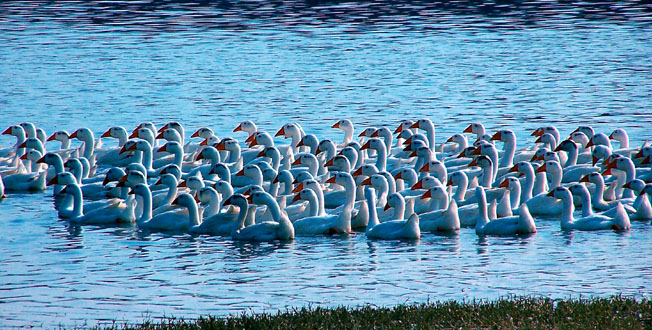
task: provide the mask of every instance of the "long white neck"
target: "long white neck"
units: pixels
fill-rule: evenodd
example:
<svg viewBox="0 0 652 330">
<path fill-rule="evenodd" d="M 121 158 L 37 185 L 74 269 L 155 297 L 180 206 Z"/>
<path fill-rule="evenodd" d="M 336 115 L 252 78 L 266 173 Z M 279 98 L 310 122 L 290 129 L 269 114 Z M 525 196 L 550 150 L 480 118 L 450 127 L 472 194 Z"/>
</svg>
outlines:
<svg viewBox="0 0 652 330">
<path fill-rule="evenodd" d="M 319 214 L 319 202 L 318 202 L 316 194 L 309 194 L 308 196 L 309 212 L 309 216 L 318 216 Z"/>
<path fill-rule="evenodd" d="M 387 201 L 388 191 L 388 185 L 384 182 L 383 182 L 378 186 L 373 187 L 376 188 L 378 193 L 378 197 L 377 206 L 383 206 L 385 205 Z"/>
<path fill-rule="evenodd" d="M 73 208 L 72 217 L 79 217 L 83 216 L 83 198 L 81 188 L 77 185 L 70 185 L 69 188 L 72 188 L 71 192 L 73 196 Z"/>
<path fill-rule="evenodd" d="M 277 202 L 274 198 L 269 198 L 272 196 L 268 196 L 265 200 L 265 204 L 267 207 L 271 215 L 273 220 L 276 222 L 280 222 L 281 218 L 281 215 L 280 208 Z"/>
<path fill-rule="evenodd" d="M 344 128 L 345 134 L 345 135 L 343 143 L 345 145 L 351 142 L 352 142 L 354 132 L 353 127 L 348 127 L 348 126 Z"/>
<path fill-rule="evenodd" d="M 582 217 L 587 217 L 593 215 L 591 199 L 588 189 L 584 188 L 585 189 L 582 189 L 580 193 L 580 197 L 582 205 Z"/>
<path fill-rule="evenodd" d="M 404 219 L 405 215 L 405 211 L 406 205 L 405 207 L 405 202 L 403 199 L 399 199 L 399 202 L 396 203 L 398 204 L 394 206 L 394 211 L 392 219 L 396 220 L 400 220 Z"/>
<path fill-rule="evenodd" d="M 175 148 L 173 152 L 174 156 L 173 163 L 177 165 L 180 169 L 182 168 L 183 156 L 183 147 L 179 147 L 181 148 Z"/>
<path fill-rule="evenodd" d="M 504 142 L 504 152 L 503 156 L 500 160 L 499 167 L 509 167 L 513 166 L 513 160 L 516 148 L 516 144 L 515 137 L 514 135 L 509 135 L 507 140 L 505 141 Z"/>
<path fill-rule="evenodd" d="M 128 136 L 126 130 L 118 130 L 116 138 L 118 139 L 118 146 L 121 147 L 127 142 L 128 138 Z"/>
<path fill-rule="evenodd" d="M 552 171 L 548 173 L 550 176 L 550 184 L 549 189 L 551 190 L 561 185 L 562 175 L 561 171 L 559 171 L 555 169 L 555 170 Z"/>
<path fill-rule="evenodd" d="M 465 175 L 460 175 L 459 177 L 459 181 L 457 185 L 457 189 L 455 195 L 454 194 L 454 199 L 459 202 L 464 200 L 466 196 L 466 192 L 468 187 L 468 177 Z"/>
<path fill-rule="evenodd" d="M 483 178 L 482 182 L 482 186 L 486 188 L 491 188 L 491 187 L 493 180 L 493 171 L 492 167 L 483 167 L 482 170 L 482 174 Z"/>
<path fill-rule="evenodd" d="M 152 198 L 151 191 L 147 190 L 140 196 L 142 197 L 143 205 L 143 210 L 139 223 L 143 223 L 151 219 L 152 217 Z"/>
<path fill-rule="evenodd" d="M 62 150 L 69 149 L 70 147 L 71 142 L 69 138 L 66 137 L 59 141 L 61 142 L 60 149 Z"/>
<path fill-rule="evenodd" d="M 604 193 L 605 185 L 603 180 L 598 179 L 594 181 L 595 187 L 593 193 L 591 197 L 592 204 L 596 205 L 600 205 L 602 207 L 606 207 L 606 203 L 603 198 L 604 198 Z"/>
<path fill-rule="evenodd" d="M 233 163 L 239 160 L 241 156 L 241 148 L 238 144 L 234 144 L 233 148 L 229 150 L 229 156 L 227 162 L 232 163 Z M 273 169 L 278 170 L 278 166 L 277 164 L 275 168 Z M 278 161 L 280 164 L 280 159 Z"/>
<path fill-rule="evenodd" d="M 88 159 L 90 160 L 94 152 L 94 138 L 92 137 L 88 137 L 83 140 L 84 144 L 84 149 L 83 156 Z"/>
<path fill-rule="evenodd" d="M 510 197 L 511 205 L 512 209 L 516 209 L 520 204 L 521 192 L 521 186 L 520 184 L 516 184 L 510 191 Z"/>
<path fill-rule="evenodd" d="M 548 191 L 547 186 L 547 174 L 544 172 L 537 172 L 536 175 L 535 185 L 533 188 L 533 194 L 537 195 L 544 192 Z"/>
<path fill-rule="evenodd" d="M 489 222 L 486 196 L 484 192 L 483 188 L 479 187 L 476 191 L 475 195 L 477 199 L 478 205 L 478 218 L 476 224 L 476 231 L 481 230 Z"/>
<path fill-rule="evenodd" d="M 249 207 L 252 207 L 252 210 L 255 214 L 255 206 L 249 206 L 247 202 L 243 201 L 244 202 L 236 202 L 234 205 L 238 207 L 239 211 L 236 221 L 237 227 L 235 224 L 232 228 L 232 233 L 240 229 L 245 227 L 245 222 L 250 212 L 249 211 Z"/>
<path fill-rule="evenodd" d="M 366 202 L 368 207 L 369 217 L 368 223 L 366 231 L 368 232 L 374 227 L 379 224 L 379 221 L 377 215 L 377 211 L 375 205 L 376 205 L 376 201 L 375 194 L 373 193 L 367 193 L 365 194 Z"/>
<path fill-rule="evenodd" d="M 201 221 L 200 217 L 199 216 L 198 207 L 193 198 L 188 206 L 187 206 L 189 214 L 189 226 L 191 227 L 200 225 Z"/>
<path fill-rule="evenodd" d="M 377 155 L 376 166 L 380 172 L 387 170 L 386 169 L 387 161 L 387 153 L 386 148 L 382 147 L 384 148 L 374 148 L 376 149 L 373 149 L 377 151 Z"/>
<path fill-rule="evenodd" d="M 434 156 L 435 148 L 435 129 L 433 125 L 431 124 L 427 124 L 429 125 L 425 128 L 427 134 L 428 144 L 429 142 L 429 147 L 432 151 Z"/>
<path fill-rule="evenodd" d="M 561 223 L 563 229 L 566 225 L 573 223 L 574 221 L 573 215 L 574 207 L 572 199 L 570 192 L 566 192 L 562 198 L 562 204 Z"/>
<path fill-rule="evenodd" d="M 151 148 L 145 148 L 145 150 L 142 150 L 142 163 L 146 170 L 152 170 L 152 157 L 153 157 Z"/>
<path fill-rule="evenodd" d="M 624 171 L 626 174 L 626 178 L 625 182 L 629 182 L 635 179 L 636 179 L 635 174 L 635 168 L 633 164 L 634 163 L 630 161 L 626 163 L 627 165 L 626 169 Z M 634 198 L 634 194 L 632 189 L 627 189 L 622 193 L 622 198 Z"/>
<path fill-rule="evenodd" d="M 577 148 L 571 148 L 571 149 L 568 153 L 568 158 L 564 166 L 565 167 L 573 166 L 577 164 L 578 155 L 578 151 Z"/>
</svg>

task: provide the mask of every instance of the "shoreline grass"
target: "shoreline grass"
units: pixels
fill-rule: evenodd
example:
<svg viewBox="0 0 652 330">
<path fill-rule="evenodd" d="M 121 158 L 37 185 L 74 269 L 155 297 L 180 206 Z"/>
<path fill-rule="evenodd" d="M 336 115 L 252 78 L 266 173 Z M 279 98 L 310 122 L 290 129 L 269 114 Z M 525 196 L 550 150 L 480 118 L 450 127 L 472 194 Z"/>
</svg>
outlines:
<svg viewBox="0 0 652 330">
<path fill-rule="evenodd" d="M 188 320 L 172 318 L 160 321 L 147 321 L 141 324 L 117 324 L 97 327 L 94 329 L 185 329 L 391 329 L 506 329 L 510 328 L 533 329 L 652 329 L 652 301 L 647 299 L 639 300 L 618 296 L 608 298 L 570 299 L 559 299 L 519 297 L 487 301 L 460 302 L 452 301 L 400 305 L 392 307 L 338 307 L 334 308 L 310 307 L 291 309 L 275 313 L 245 314 L 225 317 L 205 316 L 195 320 Z"/>
</svg>

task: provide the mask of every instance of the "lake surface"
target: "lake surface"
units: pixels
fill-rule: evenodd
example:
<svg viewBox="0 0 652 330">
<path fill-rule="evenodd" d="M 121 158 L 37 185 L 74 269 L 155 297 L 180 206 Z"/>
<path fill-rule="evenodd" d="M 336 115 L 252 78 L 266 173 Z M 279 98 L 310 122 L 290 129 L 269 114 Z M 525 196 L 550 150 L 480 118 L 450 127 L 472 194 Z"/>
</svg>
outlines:
<svg viewBox="0 0 652 330">
<path fill-rule="evenodd" d="M 401 119 L 427 117 L 435 122 L 439 142 L 477 120 L 491 130 L 507 126 L 516 132 L 522 147 L 533 142 L 530 131 L 545 124 L 555 124 L 565 135 L 582 123 L 604 132 L 625 127 L 635 146 L 652 137 L 652 9 L 638 1 L 568 6 L 548 2 L 510 3 L 492 6 L 434 5 L 418 1 L 401 4 L 289 2 L 241 3 L 218 7 L 202 2 L 180 6 L 164 2 L 72 2 L 43 5 L 26 2 L 0 3 L 0 105 L 6 126 L 28 120 L 48 131 L 89 127 L 98 135 L 113 124 L 132 128 L 143 120 L 162 124 L 173 119 L 184 123 L 188 135 L 200 126 L 209 126 L 220 136 L 228 136 L 240 120 L 249 119 L 273 133 L 285 122 L 296 121 L 311 133 L 340 140 L 342 133 L 329 127 L 337 119 L 350 118 L 359 130 L 367 125 L 396 125 Z M 50 192 L 38 194 L 13 195 L 0 203 L 0 327 L 27 326 L 47 327 L 100 324 L 114 320 L 133 322 L 165 316 L 193 318 L 203 315 L 269 311 L 301 306 L 388 305 L 442 300 L 494 299 L 511 295 L 529 295 L 562 298 L 620 294 L 650 298 L 652 231 L 649 223 L 634 222 L 630 232 L 562 232 L 555 219 L 537 219 L 537 235 L 517 238 L 479 238 L 472 229 L 462 229 L 458 235 L 440 236 L 427 233 L 417 242 L 370 241 L 363 236 L 299 238 L 289 243 L 236 243 L 227 238 L 183 235 L 145 234 L 134 228 L 75 227 L 57 218 Z M 3 135 L 0 142 L 4 147 L 14 142 Z"/>
</svg>

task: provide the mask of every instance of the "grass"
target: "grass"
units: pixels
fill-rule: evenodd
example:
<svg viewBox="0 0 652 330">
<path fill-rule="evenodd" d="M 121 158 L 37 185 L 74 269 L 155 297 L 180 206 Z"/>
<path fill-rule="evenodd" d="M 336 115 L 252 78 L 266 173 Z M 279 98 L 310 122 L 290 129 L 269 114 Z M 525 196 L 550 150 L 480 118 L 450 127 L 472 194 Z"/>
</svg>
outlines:
<svg viewBox="0 0 652 330">
<path fill-rule="evenodd" d="M 638 300 L 617 296 L 609 298 L 558 300 L 543 298 L 512 298 L 493 301 L 456 302 L 452 301 L 398 306 L 389 308 L 361 307 L 357 308 L 340 307 L 336 308 L 303 308 L 284 311 L 273 314 L 248 314 L 224 317 L 209 316 L 190 321 L 179 319 L 169 319 L 159 322 L 148 321 L 138 325 L 115 324 L 111 326 L 97 329 L 232 329 L 476 329 L 507 329 L 511 328 L 528 329 L 652 329 L 652 300 Z"/>
</svg>

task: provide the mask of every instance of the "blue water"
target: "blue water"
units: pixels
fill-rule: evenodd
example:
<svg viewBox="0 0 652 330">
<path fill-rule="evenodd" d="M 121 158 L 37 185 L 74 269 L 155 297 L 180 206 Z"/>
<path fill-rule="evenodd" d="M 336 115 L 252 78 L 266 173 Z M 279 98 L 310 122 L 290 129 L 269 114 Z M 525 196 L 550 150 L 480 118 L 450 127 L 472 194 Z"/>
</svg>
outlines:
<svg viewBox="0 0 652 330">
<path fill-rule="evenodd" d="M 525 10 L 489 12 L 481 8 L 437 8 L 393 13 L 390 9 L 329 4 L 305 9 L 183 7 L 125 8 L 108 6 L 102 11 L 90 12 L 84 5 L 54 2 L 47 7 L 18 2 L 0 4 L 0 102 L 6 125 L 30 120 L 48 132 L 87 126 L 98 135 L 113 124 L 130 128 L 142 121 L 164 122 L 175 119 L 186 125 L 187 134 L 202 126 L 209 126 L 220 136 L 227 136 L 242 119 L 253 120 L 263 129 L 275 132 L 282 124 L 294 120 L 319 137 L 341 139 L 341 131 L 329 128 L 337 118 L 350 118 L 358 130 L 369 125 L 395 125 L 400 119 L 426 117 L 435 121 L 439 142 L 473 122 L 481 120 L 490 131 L 503 126 L 515 130 L 522 146 L 533 143 L 530 131 L 549 122 L 566 134 L 582 123 L 607 133 L 617 127 L 626 128 L 635 146 L 652 137 L 652 61 L 652 32 L 649 12 L 628 1 L 622 10 L 547 8 L 545 3 L 524 15 Z M 554 219 L 537 219 L 538 233 L 528 238 L 480 238 L 467 228 L 450 237 L 426 233 L 418 242 L 369 241 L 364 236 L 301 238 L 289 243 L 234 243 L 228 238 L 140 233 L 136 228 L 75 227 L 57 218 L 50 192 L 40 194 L 12 195 L 0 204 L 0 325 L 45 327 L 101 324 L 113 320 L 133 322 L 165 316 L 194 318 L 200 315 L 269 311 L 309 305 L 388 305 L 432 300 L 493 299 L 513 294 L 553 297 L 604 296 L 622 293 L 637 297 L 650 297 L 652 230 L 649 223 L 635 222 L 630 232 L 562 232 Z M 0 144 L 6 146 L 14 142 L 3 135 Z"/>
</svg>

